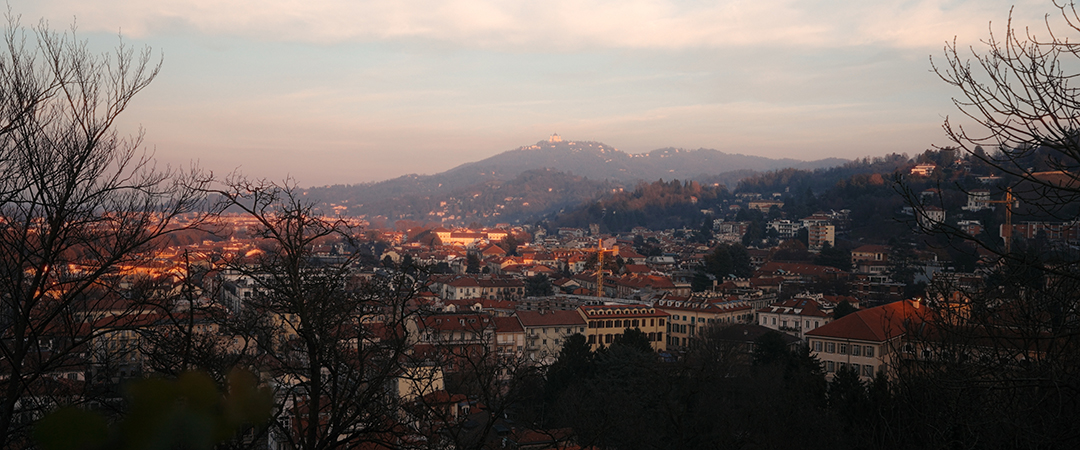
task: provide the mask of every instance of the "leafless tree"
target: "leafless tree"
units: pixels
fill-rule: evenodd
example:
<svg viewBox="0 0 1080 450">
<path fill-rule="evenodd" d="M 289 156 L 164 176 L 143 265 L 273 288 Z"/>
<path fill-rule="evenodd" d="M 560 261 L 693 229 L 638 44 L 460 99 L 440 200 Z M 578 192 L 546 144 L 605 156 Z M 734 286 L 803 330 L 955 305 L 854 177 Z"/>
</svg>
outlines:
<svg viewBox="0 0 1080 450">
<path fill-rule="evenodd" d="M 1080 90 L 1071 84 L 1077 76 L 1075 64 L 1080 61 L 1080 48 L 1075 38 L 1080 29 L 1080 17 L 1074 3 L 1055 3 L 1061 14 L 1047 14 L 1043 34 L 1029 29 L 1014 29 L 1011 13 L 1003 34 L 991 32 L 983 50 L 970 49 L 970 55 L 954 41 L 945 46 L 944 60 L 932 61 L 940 78 L 960 91 L 953 101 L 960 113 L 962 120 L 946 119 L 943 128 L 956 147 L 971 157 L 991 167 L 995 173 L 1006 176 L 1013 195 L 1034 212 L 1053 220 L 1074 220 L 1080 192 Z"/>
<path fill-rule="evenodd" d="M 498 319 L 487 313 L 470 311 L 466 313 L 433 314 L 429 312 L 417 319 L 419 334 L 416 349 L 409 360 L 411 365 L 437 368 L 443 379 L 424 394 L 415 396 L 406 408 L 415 425 L 411 432 L 423 437 L 425 448 L 445 448 L 474 449 L 489 448 L 508 434 L 536 431 L 523 421 L 518 422 L 524 415 L 522 409 L 526 399 L 539 394 L 530 388 L 541 389 L 534 384 L 542 379 L 543 368 L 534 365 L 512 339 L 499 341 Z M 498 435 L 501 428 L 504 435 Z"/>
<path fill-rule="evenodd" d="M 399 437 L 398 400 L 389 389 L 402 374 L 408 343 L 409 303 L 417 289 L 414 279 L 402 274 L 361 278 L 353 268 L 359 255 L 353 243 L 360 230 L 347 219 L 322 217 L 297 192 L 296 186 L 234 177 L 213 192 L 221 197 L 224 206 L 240 211 L 257 222 L 249 232 L 259 243 L 259 251 L 225 260 L 225 266 L 254 284 L 254 293 L 233 313 L 246 327 L 235 327 L 233 332 L 246 333 L 257 348 L 249 363 L 274 387 L 277 405 L 269 439 L 300 449 L 351 448 L 366 442 L 393 443 Z M 335 258 L 319 258 L 315 251 L 322 245 L 336 245 L 343 249 Z"/>
<path fill-rule="evenodd" d="M 982 255 L 984 263 L 978 276 L 951 275 L 936 277 L 926 298 L 934 312 L 931 320 L 907 331 L 901 348 L 892 349 L 900 356 L 898 387 L 903 394 L 900 423 L 919 423 L 922 429 L 910 429 L 913 442 L 929 446 L 959 442 L 977 442 L 984 448 L 1062 448 L 1077 445 L 1080 435 L 1070 427 L 1080 409 L 1080 279 L 1080 256 L 1075 239 L 1022 239 L 1006 224 L 1001 236 L 973 235 L 947 222 L 924 227 L 939 244 Z M 963 49 L 954 42 L 946 45 L 944 60 L 934 60 L 936 73 L 960 92 L 954 100 L 962 119 L 947 119 L 943 126 L 952 143 L 972 161 L 1002 177 L 1003 187 L 997 205 L 999 213 L 1006 211 L 1013 221 L 1038 221 L 1076 228 L 1080 205 L 1080 93 L 1071 83 L 1078 77 L 1080 17 L 1074 4 L 1056 3 L 1059 14 L 1046 15 L 1044 31 L 1015 28 L 1011 16 L 1002 33 L 993 30 L 981 48 Z M 920 215 L 924 205 L 911 189 L 906 191 L 909 202 Z"/>
<path fill-rule="evenodd" d="M 204 178 L 195 169 L 182 173 L 156 167 L 152 155 L 143 151 L 141 131 L 128 137 L 117 132 L 116 121 L 134 98 L 154 80 L 161 66 L 148 49 L 137 52 L 121 43 L 111 54 L 94 54 L 74 34 L 51 32 L 44 24 L 30 31 L 20 25 L 18 18 L 9 15 L 0 56 L 0 202 L 0 344 L 0 448 L 26 445 L 25 432 L 31 421 L 56 404 L 88 399 L 88 387 L 94 385 L 89 350 L 108 334 L 134 326 L 133 311 L 122 304 L 122 286 L 128 280 L 124 268 L 148 260 L 163 235 L 199 223 L 188 215 L 200 208 Z"/>
</svg>

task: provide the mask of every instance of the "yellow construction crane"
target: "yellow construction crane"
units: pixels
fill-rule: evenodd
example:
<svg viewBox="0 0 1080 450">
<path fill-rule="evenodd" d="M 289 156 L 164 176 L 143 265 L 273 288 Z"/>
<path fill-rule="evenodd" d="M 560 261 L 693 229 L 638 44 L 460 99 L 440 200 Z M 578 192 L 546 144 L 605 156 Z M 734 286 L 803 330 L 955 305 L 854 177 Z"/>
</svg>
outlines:
<svg viewBox="0 0 1080 450">
<path fill-rule="evenodd" d="M 1003 200 L 989 201 L 986 203 L 997 204 L 1005 204 L 1005 225 L 1001 233 L 1001 236 L 1004 241 L 1005 253 L 1009 253 L 1011 249 L 1012 233 L 1013 230 L 1011 218 L 1012 214 L 1012 207 L 1014 200 L 1010 188 L 1006 188 Z"/>
<path fill-rule="evenodd" d="M 614 249 L 610 250 L 605 250 L 603 247 L 603 239 L 601 236 L 598 240 L 598 246 L 596 250 L 597 254 L 597 280 L 596 297 L 604 297 L 604 291 L 603 287 L 604 281 L 604 256 L 605 252 L 614 252 Z"/>
</svg>

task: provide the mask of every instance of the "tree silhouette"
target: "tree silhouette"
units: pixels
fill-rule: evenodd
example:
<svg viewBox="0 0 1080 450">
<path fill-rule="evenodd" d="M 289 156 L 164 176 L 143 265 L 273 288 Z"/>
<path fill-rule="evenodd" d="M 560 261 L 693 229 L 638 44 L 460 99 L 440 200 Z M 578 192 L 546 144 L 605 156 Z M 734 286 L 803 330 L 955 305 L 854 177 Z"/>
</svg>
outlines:
<svg viewBox="0 0 1080 450">
<path fill-rule="evenodd" d="M 30 32 L 9 14 L 0 55 L 0 217 L 0 342 L 0 448 L 27 447 L 26 432 L 32 420 L 60 403 L 110 401 L 96 396 L 98 392 L 115 400 L 113 380 L 99 369 L 118 362 L 119 350 L 103 348 L 103 343 L 144 323 L 138 317 L 153 310 L 119 296 L 125 285 L 134 279 L 124 268 L 149 262 L 167 234 L 200 225 L 201 217 L 180 218 L 199 210 L 205 178 L 194 168 L 186 173 L 159 169 L 142 147 L 142 133 L 123 137 L 115 125 L 134 98 L 156 78 L 159 68 L 148 48 L 138 53 L 122 44 L 109 55 L 95 55 L 72 33 L 55 33 L 43 25 Z M 109 317 L 94 321 L 93 311 L 111 311 Z"/>
<path fill-rule="evenodd" d="M 897 380 L 899 423 L 936 423 L 929 429 L 902 428 L 916 445 L 936 446 L 978 440 L 983 448 L 1061 448 L 1080 445 L 1080 436 L 1065 425 L 1080 419 L 1080 323 L 1073 319 L 1080 313 L 1080 252 L 1066 241 L 1041 248 L 1007 233 L 972 236 L 948 222 L 919 229 L 934 236 L 927 242 L 956 247 L 956 251 L 972 253 L 976 247 L 984 260 L 980 268 L 985 274 L 977 284 L 946 276 L 937 277 L 927 289 L 927 304 L 936 314 L 926 328 L 907 330 L 907 346 Z M 1007 191 L 996 195 L 1013 199 L 997 205 L 999 215 L 1008 209 L 1014 221 L 1073 222 L 1080 207 L 1080 142 L 1077 138 L 1080 110 L 1073 82 L 1078 55 L 1074 44 L 1080 23 L 1074 4 L 1057 4 L 1060 14 L 1047 16 L 1045 38 L 1013 26 L 1011 14 L 1003 32 L 992 33 L 982 46 L 967 51 L 954 42 L 946 45 L 944 58 L 933 60 L 936 73 L 959 92 L 954 100 L 960 114 L 945 121 L 944 128 L 961 155 L 1000 176 Z M 899 186 L 918 215 L 925 206 L 916 195 L 911 180 L 901 179 Z"/>
<path fill-rule="evenodd" d="M 406 305 L 417 289 L 415 279 L 403 273 L 367 279 L 355 277 L 350 266 L 360 254 L 354 251 L 341 261 L 328 262 L 313 258 L 316 244 L 337 241 L 351 248 L 360 230 L 344 218 L 328 219 L 313 212 L 314 204 L 301 198 L 293 185 L 249 180 L 235 175 L 214 191 L 224 206 L 238 209 L 257 223 L 250 231 L 261 241 L 261 251 L 252 256 L 239 255 L 224 262 L 228 269 L 249 279 L 255 287 L 253 295 L 241 305 L 233 326 L 257 344 L 257 358 L 250 363 L 269 383 L 274 392 L 275 406 L 270 439 L 300 449 L 350 448 L 366 443 L 383 443 L 397 432 L 393 419 L 398 413 L 401 399 L 386 389 L 404 373 L 413 373 L 404 365 L 408 343 L 408 324 L 414 314 Z"/>
</svg>

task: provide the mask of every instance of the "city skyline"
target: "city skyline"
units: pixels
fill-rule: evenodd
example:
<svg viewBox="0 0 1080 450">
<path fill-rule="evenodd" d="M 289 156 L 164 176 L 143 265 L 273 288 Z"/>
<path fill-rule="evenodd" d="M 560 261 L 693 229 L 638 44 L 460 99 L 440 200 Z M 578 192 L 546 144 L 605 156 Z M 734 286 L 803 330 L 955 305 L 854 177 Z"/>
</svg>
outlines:
<svg viewBox="0 0 1080 450">
<path fill-rule="evenodd" d="M 711 148 L 730 153 L 809 160 L 831 157 L 852 158 L 904 152 L 911 154 L 948 142 L 940 127 L 945 116 L 955 117 L 951 89 L 932 72 L 929 57 L 940 57 L 945 42 L 956 38 L 959 48 L 976 45 L 1007 20 L 1010 2 L 944 1 L 865 3 L 764 2 L 703 4 L 671 1 L 604 2 L 550 2 L 536 6 L 474 1 L 396 4 L 337 2 L 261 2 L 257 11 L 238 2 L 165 1 L 148 4 L 118 0 L 87 3 L 70 1 L 11 1 L 10 8 L 29 26 L 44 18 L 54 30 L 66 30 L 74 19 L 79 37 L 105 52 L 116 45 L 118 32 L 131 47 L 150 46 L 164 61 L 161 75 L 136 99 L 122 118 L 122 132 L 146 131 L 145 142 L 163 164 L 185 165 L 193 159 L 216 174 L 238 169 L 251 176 L 279 179 L 291 174 L 301 186 L 377 181 L 411 173 L 435 173 L 559 134 L 570 140 L 600 141 L 631 154 L 664 147 Z M 1050 2 L 1018 2 L 1013 17 L 1018 29 L 1029 24 L 1037 34 Z"/>
</svg>

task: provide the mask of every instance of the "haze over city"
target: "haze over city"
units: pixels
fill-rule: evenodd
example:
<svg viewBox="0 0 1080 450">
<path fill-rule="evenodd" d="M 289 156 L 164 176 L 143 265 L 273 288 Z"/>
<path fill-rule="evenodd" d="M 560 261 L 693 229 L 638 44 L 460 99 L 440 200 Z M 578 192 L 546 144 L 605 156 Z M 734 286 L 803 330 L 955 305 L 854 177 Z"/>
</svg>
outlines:
<svg viewBox="0 0 1080 450">
<path fill-rule="evenodd" d="M 956 113 L 949 99 L 955 93 L 932 72 L 930 62 L 954 36 L 961 48 L 987 37 L 989 23 L 1002 26 L 1013 3 L 1015 23 L 1039 27 L 1048 2 L 966 1 L 803 2 L 559 1 L 518 4 L 492 1 L 396 2 L 310 1 L 219 2 L 197 1 L 10 1 L 9 8 L 28 25 L 44 19 L 56 30 L 76 22 L 80 36 L 104 51 L 116 45 L 118 32 L 131 47 L 149 46 L 164 59 L 161 74 L 122 117 L 125 133 L 145 127 L 146 143 L 163 163 L 186 165 L 192 159 L 218 174 L 239 168 L 248 175 L 279 179 L 291 174 L 302 186 L 375 181 L 410 173 L 435 173 L 546 138 L 554 132 L 572 140 L 599 141 L 632 154 L 664 147 L 703 148 L 777 158 L 851 158 L 895 152 L 915 153 L 947 142 L 940 128 L 944 116 Z"/>
<path fill-rule="evenodd" d="M 474 1 L 43 1 L 11 0 L 0 49 L 0 449 L 99 450 L 122 448 L 272 450 L 516 449 L 589 450 L 761 448 L 916 450 L 963 447 L 987 449 L 1080 449 L 1080 89 L 1080 13 L 1074 0 L 1002 1 L 589 0 L 536 2 Z"/>
</svg>

